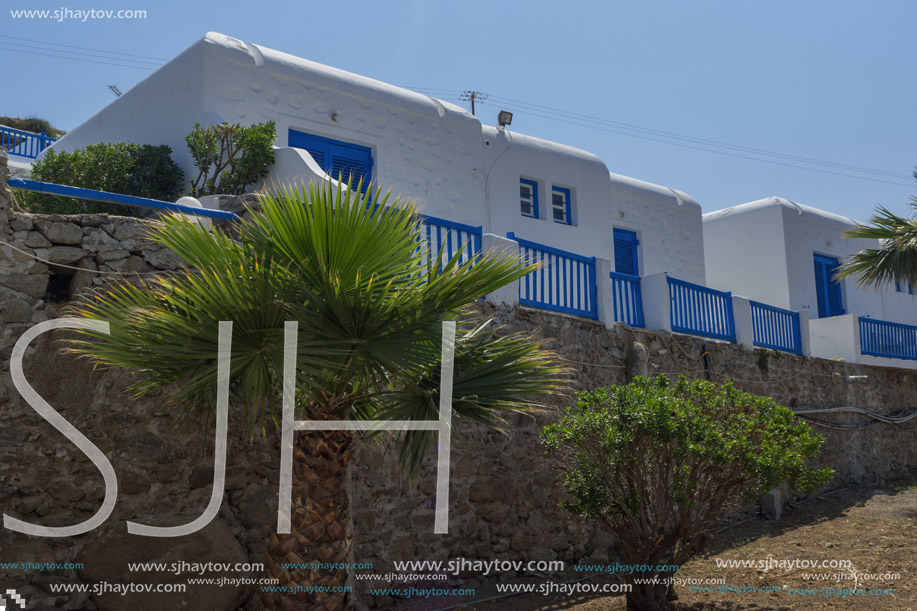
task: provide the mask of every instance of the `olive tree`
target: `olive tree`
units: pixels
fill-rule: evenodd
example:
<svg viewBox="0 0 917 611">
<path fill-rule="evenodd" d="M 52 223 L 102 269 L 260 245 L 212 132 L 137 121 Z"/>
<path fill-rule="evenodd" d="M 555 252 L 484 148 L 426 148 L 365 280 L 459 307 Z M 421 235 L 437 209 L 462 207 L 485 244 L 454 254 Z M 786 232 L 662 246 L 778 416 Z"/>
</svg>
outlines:
<svg viewBox="0 0 917 611">
<path fill-rule="evenodd" d="M 573 499 L 562 504 L 574 514 L 598 522 L 619 540 L 622 562 L 631 565 L 649 565 L 651 569 L 629 573 L 628 610 L 666 609 L 675 592 L 669 585 L 675 570 L 656 570 L 661 563 L 676 568 L 705 549 L 711 539 L 709 527 L 727 505 L 752 500 L 787 479 L 799 490 L 809 491 L 824 485 L 833 474 L 830 468 L 813 469 L 806 466 L 805 459 L 818 453 L 824 440 L 772 399 L 741 392 L 730 383 L 719 385 L 706 381 L 689 381 L 683 377 L 672 383 L 663 375 L 655 379 L 638 378 L 628 385 L 580 393 L 576 404 L 566 409 L 562 420 L 543 429 L 542 438 L 547 447 L 561 455 L 565 486 Z"/>
</svg>

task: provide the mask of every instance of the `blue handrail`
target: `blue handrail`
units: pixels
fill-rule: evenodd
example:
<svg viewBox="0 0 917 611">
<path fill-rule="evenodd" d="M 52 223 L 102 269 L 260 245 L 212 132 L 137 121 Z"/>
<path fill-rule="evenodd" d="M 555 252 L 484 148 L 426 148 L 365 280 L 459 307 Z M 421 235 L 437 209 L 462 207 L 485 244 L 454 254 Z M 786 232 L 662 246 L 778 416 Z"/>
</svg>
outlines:
<svg viewBox="0 0 917 611">
<path fill-rule="evenodd" d="M 667 277 L 671 304 L 670 311 L 670 323 L 673 331 L 736 342 L 732 305 L 731 293 L 719 291 L 671 277 Z"/>
<path fill-rule="evenodd" d="M 7 183 L 12 187 L 25 190 L 53 195 L 110 203 L 154 209 L 216 219 L 231 220 L 238 220 L 239 216 L 232 212 L 191 207 L 163 201 L 140 197 L 43 182 L 26 179 L 10 178 Z"/>
<path fill-rule="evenodd" d="M 860 353 L 866 355 L 911 360 L 917 360 L 917 326 L 874 319 L 859 316 L 860 340 Z"/>
<path fill-rule="evenodd" d="M 0 125 L 0 147 L 6 148 L 9 154 L 29 158 L 36 158 L 46 148 L 58 139 L 48 136 L 43 132 L 38 134 Z"/>
<path fill-rule="evenodd" d="M 523 260 L 525 264 L 538 263 L 540 267 L 519 280 L 519 298 L 520 304 L 594 319 L 598 319 L 595 257 L 583 256 L 515 237 L 514 232 L 508 232 L 507 237 L 519 244 Z"/>
<path fill-rule="evenodd" d="M 640 277 L 610 271 L 614 322 L 622 322 L 633 327 L 643 328 L 645 323 L 642 300 L 642 294 Z"/>
<path fill-rule="evenodd" d="M 796 354 L 802 354 L 801 330 L 798 312 L 750 300 L 751 313 L 753 332 L 753 344 L 761 347 L 784 351 Z"/>
</svg>

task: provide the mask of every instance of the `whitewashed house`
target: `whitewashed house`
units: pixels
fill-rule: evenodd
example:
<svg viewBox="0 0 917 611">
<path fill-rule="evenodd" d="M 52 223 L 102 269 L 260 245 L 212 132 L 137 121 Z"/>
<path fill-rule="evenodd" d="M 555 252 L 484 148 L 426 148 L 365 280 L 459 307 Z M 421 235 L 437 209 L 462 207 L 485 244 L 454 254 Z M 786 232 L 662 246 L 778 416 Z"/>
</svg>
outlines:
<svg viewBox="0 0 917 611">
<path fill-rule="evenodd" d="M 890 326 L 877 330 L 867 322 L 861 323 L 860 318 L 914 325 L 917 321 L 917 287 L 897 285 L 878 289 L 859 286 L 855 277 L 838 281 L 834 277 L 835 270 L 845 259 L 861 250 L 879 247 L 878 240 L 844 238 L 843 232 L 858 226 L 854 220 L 781 198 L 771 197 L 703 215 L 705 260 L 708 285 L 781 308 L 808 312 L 812 354 L 829 358 L 838 356 L 857 362 L 878 362 L 870 356 L 861 354 L 859 348 L 866 349 L 867 335 L 885 335 L 876 351 L 887 352 L 893 342 L 901 343 L 905 338 L 892 338 L 896 333 Z"/>
<path fill-rule="evenodd" d="M 479 119 L 460 107 L 414 92 L 219 34 L 209 33 L 61 139 L 53 148 L 69 151 L 95 142 L 118 141 L 170 145 L 175 159 L 189 177 L 195 170 L 183 139 L 197 121 L 206 126 L 221 122 L 249 124 L 273 119 L 277 124 L 276 162 L 267 181 L 275 183 L 300 182 L 344 170 L 372 180 L 415 203 L 421 212 L 501 236 L 511 232 L 517 237 L 589 257 L 610 259 L 612 268 L 639 275 L 667 271 L 693 282 L 704 282 L 703 243 L 700 206 L 686 194 L 611 173 L 598 157 L 581 150 L 480 123 Z M 614 265 L 616 228 L 619 266 Z"/>
</svg>

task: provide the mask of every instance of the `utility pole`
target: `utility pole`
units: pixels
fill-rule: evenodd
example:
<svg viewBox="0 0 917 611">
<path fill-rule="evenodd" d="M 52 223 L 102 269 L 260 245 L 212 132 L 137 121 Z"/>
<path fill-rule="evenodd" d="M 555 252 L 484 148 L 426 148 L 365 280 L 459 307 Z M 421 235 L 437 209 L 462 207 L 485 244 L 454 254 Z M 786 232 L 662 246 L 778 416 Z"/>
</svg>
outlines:
<svg viewBox="0 0 917 611">
<path fill-rule="evenodd" d="M 483 100 L 488 98 L 488 94 L 477 91 L 470 90 L 466 90 L 461 94 L 460 99 L 462 101 L 471 101 L 471 109 L 472 115 L 475 115 L 475 103 L 476 99 Z"/>
</svg>

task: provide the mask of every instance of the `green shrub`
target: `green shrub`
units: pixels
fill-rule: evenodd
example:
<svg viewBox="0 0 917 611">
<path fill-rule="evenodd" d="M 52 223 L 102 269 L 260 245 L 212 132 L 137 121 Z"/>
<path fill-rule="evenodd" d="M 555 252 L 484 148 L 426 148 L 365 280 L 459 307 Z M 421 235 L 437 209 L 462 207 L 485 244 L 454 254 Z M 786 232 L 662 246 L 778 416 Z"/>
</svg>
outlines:
<svg viewBox="0 0 917 611">
<path fill-rule="evenodd" d="M 155 146 L 121 142 L 89 145 L 84 149 L 58 153 L 52 149 L 47 150 L 43 158 L 34 164 L 30 178 L 34 180 L 173 202 L 182 195 L 184 179 L 182 171 L 171 158 L 171 148 L 165 145 Z M 154 212 L 141 208 L 20 191 L 16 198 L 25 208 L 37 213 L 77 214 L 102 212 L 126 216 L 150 216 Z"/>
<path fill-rule="evenodd" d="M 574 514 L 598 522 L 619 540 L 622 564 L 651 566 L 651 570 L 631 572 L 626 578 L 633 588 L 627 595 L 627 609 L 650 610 L 667 608 L 674 592 L 670 585 L 673 570 L 656 570 L 660 564 L 679 566 L 704 549 L 710 541 L 709 527 L 727 505 L 752 500 L 786 480 L 799 489 L 808 492 L 825 484 L 833 474 L 831 469 L 812 470 L 803 460 L 818 453 L 824 440 L 796 419 L 790 410 L 775 403 L 773 399 L 744 393 L 727 383 L 720 385 L 704 381 L 689 382 L 683 377 L 673 384 L 664 375 L 652 380 L 640 378 L 625 386 L 580 393 L 576 405 L 565 410 L 563 420 L 542 430 L 542 439 L 548 448 L 559 452 L 564 463 L 564 484 L 573 499 L 562 504 Z M 642 584 L 636 581 L 656 578 L 658 583 Z"/>
<path fill-rule="evenodd" d="M 203 129 L 198 122 L 186 137 L 186 142 L 198 171 L 198 175 L 191 183 L 193 197 L 220 194 L 240 195 L 244 193 L 246 187 L 255 183 L 266 174 L 274 159 L 273 145 L 276 135 L 275 123 L 271 121 L 249 126 L 222 124 Z"/>
<path fill-rule="evenodd" d="M 60 131 L 52 127 L 48 121 L 35 117 L 20 118 L 6 117 L 0 117 L 0 125 L 5 125 L 12 128 L 35 133 L 44 133 L 48 136 L 55 138 L 60 137 L 61 133 Z"/>
</svg>

